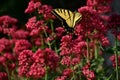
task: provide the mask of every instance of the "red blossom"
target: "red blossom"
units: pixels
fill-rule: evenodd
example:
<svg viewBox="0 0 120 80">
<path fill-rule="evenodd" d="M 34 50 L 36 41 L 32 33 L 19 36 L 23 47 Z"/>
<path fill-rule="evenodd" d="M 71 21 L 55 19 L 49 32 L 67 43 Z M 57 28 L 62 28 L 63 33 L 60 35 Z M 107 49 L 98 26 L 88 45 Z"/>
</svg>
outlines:
<svg viewBox="0 0 120 80">
<path fill-rule="evenodd" d="M 0 72 L 0 80 L 8 80 L 8 76 L 6 72 Z"/>
<path fill-rule="evenodd" d="M 120 25 L 120 15 L 116 14 L 112 14 L 109 18 L 109 22 L 108 20 L 109 24 L 109 27 L 113 29 L 116 29 L 118 27 L 119 29 Z"/>
<path fill-rule="evenodd" d="M 68 56 L 64 56 L 61 61 L 62 64 L 68 66 L 72 65 L 71 64 L 71 58 Z"/>
<path fill-rule="evenodd" d="M 60 27 L 56 28 L 56 35 L 59 37 L 61 37 L 65 31 L 64 28 Z"/>
<path fill-rule="evenodd" d="M 32 13 L 33 12 L 41 6 L 41 3 L 39 2 L 35 2 L 32 0 L 31 0 L 28 5 L 27 10 L 26 8 L 25 13 Z"/>
<path fill-rule="evenodd" d="M 111 6 L 110 6 L 113 0 L 87 0 L 87 6 L 91 7 L 97 11 L 97 12 L 101 14 L 111 12 Z"/>
<path fill-rule="evenodd" d="M 102 37 L 102 42 L 101 40 L 102 46 L 105 46 L 103 47 L 108 46 L 110 45 L 109 41 L 107 37 Z"/>
<path fill-rule="evenodd" d="M 25 50 L 21 52 L 18 58 L 19 63 L 18 66 L 19 64 L 18 68 L 18 72 L 19 76 L 27 76 L 28 73 L 30 69 L 30 65 L 34 63 L 33 62 L 32 56 L 33 54 L 31 50 Z"/>
<path fill-rule="evenodd" d="M 44 66 L 45 65 L 44 62 L 45 62 L 44 55 L 45 55 L 43 51 L 44 50 L 38 49 L 33 56 L 34 62 L 37 63 L 42 64 Z"/>
<path fill-rule="evenodd" d="M 42 39 L 39 37 L 35 37 L 37 38 L 33 39 L 33 43 L 37 46 L 41 46 L 42 44 Z"/>
<path fill-rule="evenodd" d="M 67 76 L 59 76 L 54 80 L 66 80 Z"/>
<path fill-rule="evenodd" d="M 120 42 L 120 33 L 118 33 L 117 38 Z"/>
<path fill-rule="evenodd" d="M 37 78 L 41 78 L 45 76 L 45 72 L 46 72 L 44 67 L 40 65 L 42 64 L 38 63 L 34 63 L 30 66 L 30 70 L 26 76 L 29 77 Z"/>
<path fill-rule="evenodd" d="M 63 70 L 62 75 L 64 76 L 68 76 L 74 71 L 72 69 L 68 68 L 67 68 Z"/>
<path fill-rule="evenodd" d="M 93 71 L 91 70 L 89 70 L 90 64 L 85 65 L 82 69 L 82 71 L 83 75 L 88 79 L 86 80 L 95 80 L 95 75 Z"/>
<path fill-rule="evenodd" d="M 43 5 L 39 8 L 38 12 L 39 14 L 43 14 L 45 20 L 52 19 L 56 18 L 55 17 L 51 12 L 52 10 L 52 6 L 47 5 Z"/>
<path fill-rule="evenodd" d="M 3 25 L 5 27 L 9 27 L 9 25 L 14 25 L 18 22 L 17 19 L 11 17 L 7 15 L 3 15 L 5 16 L 1 16 L 0 19 L 0 25 Z"/>
<path fill-rule="evenodd" d="M 11 34 L 12 38 L 15 39 L 26 39 L 27 38 L 29 34 L 28 31 L 22 30 L 16 30 L 18 31 L 13 31 Z"/>
<path fill-rule="evenodd" d="M 106 28 L 101 19 L 98 13 L 93 9 L 87 6 L 83 7 L 82 7 L 77 10 L 82 14 L 82 19 L 80 23 L 81 24 L 77 26 L 81 26 L 79 27 L 82 28 L 82 32 L 83 30 L 82 35 L 83 35 L 94 32 L 95 31 L 97 31 L 100 35 L 100 33 L 104 34 L 106 32 Z"/>
<path fill-rule="evenodd" d="M 39 34 L 44 32 L 44 30 L 47 31 L 48 27 L 44 25 L 44 21 L 42 20 L 37 21 L 36 17 L 35 16 L 31 18 L 30 18 L 26 24 L 27 30 L 31 33 L 28 35 L 32 36 L 36 37 L 34 36 L 39 36 Z"/>
<path fill-rule="evenodd" d="M 2 64 L 3 66 L 7 65 L 5 64 L 7 60 L 4 56 L 0 56 L 0 64 Z"/>
<path fill-rule="evenodd" d="M 7 58 L 6 59 L 10 60 L 11 62 L 12 60 L 15 61 L 15 57 L 12 53 L 6 52 L 6 54 L 5 52 L 3 56 Z"/>
<path fill-rule="evenodd" d="M 22 40 L 17 40 L 15 43 L 14 51 L 17 55 L 18 56 L 20 52 L 24 51 L 22 50 L 30 49 L 31 47 L 31 45 L 28 40 L 20 39 Z"/>
<path fill-rule="evenodd" d="M 112 62 L 112 64 L 115 69 L 116 66 L 116 57 L 117 56 L 113 55 L 109 58 Z M 118 54 L 118 66 L 120 66 L 120 56 Z"/>
<path fill-rule="evenodd" d="M 58 65 L 59 60 L 59 56 L 52 50 L 48 48 L 45 48 L 44 53 L 45 64 L 51 68 L 51 69 L 55 69 Z"/>
<path fill-rule="evenodd" d="M 10 51 L 12 47 L 13 43 L 11 40 L 5 38 L 1 38 L 0 41 L 0 52 L 5 51 Z"/>
</svg>

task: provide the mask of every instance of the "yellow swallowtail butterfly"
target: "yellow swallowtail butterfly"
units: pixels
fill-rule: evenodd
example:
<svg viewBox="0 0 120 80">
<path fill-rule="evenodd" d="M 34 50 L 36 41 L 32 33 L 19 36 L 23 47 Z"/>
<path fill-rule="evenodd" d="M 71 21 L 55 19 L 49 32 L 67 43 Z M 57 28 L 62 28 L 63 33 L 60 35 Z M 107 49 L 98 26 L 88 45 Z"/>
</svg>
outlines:
<svg viewBox="0 0 120 80">
<path fill-rule="evenodd" d="M 62 21 L 62 23 L 65 27 L 66 28 L 70 28 L 73 29 L 78 22 L 82 19 L 82 15 L 78 12 L 73 12 L 69 10 L 65 9 L 53 9 L 52 12 L 56 17 Z M 67 27 L 66 26 L 64 23 L 68 24 L 67 25 Z"/>
</svg>

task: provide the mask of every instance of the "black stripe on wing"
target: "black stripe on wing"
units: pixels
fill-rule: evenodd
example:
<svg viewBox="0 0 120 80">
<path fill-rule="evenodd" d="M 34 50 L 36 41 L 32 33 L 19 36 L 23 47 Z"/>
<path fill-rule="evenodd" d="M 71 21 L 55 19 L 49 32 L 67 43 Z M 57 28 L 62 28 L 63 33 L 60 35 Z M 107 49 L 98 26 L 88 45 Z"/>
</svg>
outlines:
<svg viewBox="0 0 120 80">
<path fill-rule="evenodd" d="M 61 17 L 61 16 L 56 12 L 63 13 L 65 14 L 66 13 L 64 9 L 57 9 L 57 11 L 58 12 L 54 11 L 53 9 L 52 13 L 61 21 L 64 28 L 68 30 L 66 31 L 73 32 L 74 29 L 68 26 L 68 24 L 67 24 L 65 19 Z M 69 17 L 70 19 L 70 11 L 68 11 Z M 66 16 L 68 15 L 64 15 Z"/>
</svg>

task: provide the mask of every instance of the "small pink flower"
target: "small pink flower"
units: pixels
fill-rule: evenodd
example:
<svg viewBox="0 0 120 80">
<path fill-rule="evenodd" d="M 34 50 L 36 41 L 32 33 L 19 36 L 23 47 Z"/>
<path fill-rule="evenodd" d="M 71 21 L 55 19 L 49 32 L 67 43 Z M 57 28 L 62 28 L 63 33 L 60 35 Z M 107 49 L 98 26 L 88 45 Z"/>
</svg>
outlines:
<svg viewBox="0 0 120 80">
<path fill-rule="evenodd" d="M 6 57 L 6 59 L 10 60 L 14 60 L 15 62 L 15 56 L 11 53 L 4 53 L 4 55 L 2 56 Z"/>
<path fill-rule="evenodd" d="M 68 76 L 74 71 L 72 69 L 68 68 L 67 68 L 63 70 L 62 75 L 64 76 Z"/>
<path fill-rule="evenodd" d="M 110 45 L 109 41 L 107 37 L 103 37 L 101 42 L 102 44 L 102 46 L 109 46 Z"/>
<path fill-rule="evenodd" d="M 117 38 L 120 42 L 120 33 L 118 33 Z"/>
<path fill-rule="evenodd" d="M 31 44 L 27 41 L 29 40 L 20 39 L 22 40 L 17 40 L 15 43 L 14 51 L 17 55 L 18 54 L 24 50 L 29 49 L 31 48 Z"/>
<path fill-rule="evenodd" d="M 71 58 L 68 56 L 66 56 L 62 58 L 61 62 L 63 65 L 70 66 L 71 64 Z"/>
<path fill-rule="evenodd" d="M 33 63 L 30 68 L 30 70 L 27 75 L 27 77 L 40 78 L 44 77 L 45 75 L 45 68 L 40 65 L 42 64 L 37 63 Z"/>
<path fill-rule="evenodd" d="M 11 50 L 13 44 L 12 41 L 5 38 L 1 38 L 0 41 L 0 51 L 2 52 L 3 51 L 7 51 Z"/>
<path fill-rule="evenodd" d="M 5 64 L 7 60 L 4 56 L 0 56 L 0 64 L 5 65 L 7 64 Z"/>
<path fill-rule="evenodd" d="M 41 14 L 43 14 L 45 20 L 47 20 L 51 18 L 54 19 L 56 17 L 50 12 L 52 11 L 52 7 L 48 5 L 42 5 L 39 9 L 38 13 Z"/>
<path fill-rule="evenodd" d="M 42 39 L 39 37 L 34 39 L 34 44 L 37 46 L 41 46 L 42 44 Z"/>
<path fill-rule="evenodd" d="M 35 10 L 41 6 L 41 3 L 39 2 L 35 2 L 31 0 L 28 5 L 27 10 L 26 8 L 25 13 L 31 13 L 35 11 Z"/>
<path fill-rule="evenodd" d="M 29 33 L 26 31 L 22 30 L 18 30 L 11 33 L 12 38 L 17 39 L 26 39 L 28 37 Z"/>
<path fill-rule="evenodd" d="M 45 48 L 44 53 L 45 64 L 51 68 L 51 69 L 55 69 L 58 65 L 59 60 L 59 56 L 52 50 L 48 48 Z"/>
<path fill-rule="evenodd" d="M 83 74 L 87 79 L 88 80 L 95 80 L 95 75 L 93 71 L 89 70 L 90 65 L 88 64 L 82 68 L 82 72 Z"/>
<path fill-rule="evenodd" d="M 44 58 L 44 54 L 43 50 L 39 49 L 34 53 L 36 54 L 33 54 L 33 56 L 34 62 L 39 63 L 43 65 L 44 65 L 45 59 Z"/>
<path fill-rule="evenodd" d="M 10 24 L 12 25 L 17 23 L 18 22 L 17 19 L 11 17 L 7 15 L 3 15 L 5 16 L 1 16 L 0 19 L 0 25 L 4 25 L 4 27 L 9 27 L 9 23 Z"/>
<path fill-rule="evenodd" d="M 56 28 L 56 35 L 59 37 L 61 37 L 65 31 L 64 28 L 60 27 Z"/>
<path fill-rule="evenodd" d="M 31 50 L 25 50 L 21 52 L 18 58 L 19 63 L 18 66 L 18 72 L 19 76 L 27 76 L 28 73 L 30 69 L 31 64 L 33 64 L 33 59 L 32 58 L 33 54 Z"/>
<path fill-rule="evenodd" d="M 66 80 L 67 76 L 59 76 L 54 80 Z"/>
<path fill-rule="evenodd" d="M 116 57 L 117 56 L 113 55 L 109 58 L 112 62 L 113 67 L 116 67 Z M 118 66 L 120 66 L 120 56 L 118 56 Z"/>
<path fill-rule="evenodd" d="M 91 7 L 97 11 L 97 12 L 101 14 L 111 12 L 111 4 L 113 0 L 87 0 L 87 6 Z"/>
<path fill-rule="evenodd" d="M 8 80 L 8 76 L 6 72 L 0 72 L 0 80 Z"/>
</svg>

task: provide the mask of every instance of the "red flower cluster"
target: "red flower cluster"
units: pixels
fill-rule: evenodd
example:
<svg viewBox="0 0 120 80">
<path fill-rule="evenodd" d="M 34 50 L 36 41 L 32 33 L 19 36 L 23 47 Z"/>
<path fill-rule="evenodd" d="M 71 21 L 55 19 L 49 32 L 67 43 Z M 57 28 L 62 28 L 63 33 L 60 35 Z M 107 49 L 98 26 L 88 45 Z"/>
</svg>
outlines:
<svg viewBox="0 0 120 80">
<path fill-rule="evenodd" d="M 13 43 L 13 41 L 5 38 L 1 38 L 0 41 L 0 53 L 4 51 L 10 51 L 12 47 Z"/>
<path fill-rule="evenodd" d="M 10 17 L 6 15 L 5 16 L 1 16 L 0 19 L 0 32 L 4 34 L 8 34 L 9 35 L 12 30 L 15 30 L 16 26 L 17 21 L 18 23 L 17 19 Z"/>
<path fill-rule="evenodd" d="M 22 39 L 20 40 L 15 41 L 15 44 L 14 51 L 17 55 L 18 56 L 20 55 L 18 54 L 24 50 L 29 49 L 31 48 L 31 44 L 26 40 L 23 39 L 22 41 Z"/>
<path fill-rule="evenodd" d="M 55 80 L 66 80 L 69 76 L 70 78 L 70 76 L 73 71 L 72 69 L 68 68 L 67 68 L 63 70 L 62 75 L 57 77 Z"/>
<path fill-rule="evenodd" d="M 87 6 L 91 7 L 97 11 L 97 12 L 101 14 L 102 12 L 102 14 L 105 13 L 111 12 L 111 6 L 110 6 L 113 0 L 87 0 Z"/>
<path fill-rule="evenodd" d="M 82 68 L 82 72 L 85 77 L 88 79 L 86 80 L 95 80 L 95 75 L 93 71 L 89 70 L 90 65 L 88 64 L 86 65 Z"/>
<path fill-rule="evenodd" d="M 114 55 L 113 54 L 110 58 L 110 59 L 112 62 L 113 67 L 116 67 L 116 56 Z M 120 56 L 118 56 L 118 66 L 120 66 Z"/>
<path fill-rule="evenodd" d="M 41 2 L 37 1 L 31 0 L 28 5 L 27 10 L 26 8 L 25 13 L 32 13 L 36 11 L 39 15 L 42 14 L 45 20 L 52 18 L 56 18 L 51 14 L 52 7 L 47 5 L 42 5 Z"/>
<path fill-rule="evenodd" d="M 7 73 L 3 72 L 0 72 L 0 80 L 8 80 L 8 78 Z"/>
<path fill-rule="evenodd" d="M 54 51 L 53 51 L 48 48 L 47 48 L 44 50 L 39 49 L 33 54 L 34 53 L 30 50 L 25 50 L 21 52 L 18 59 L 19 61 L 19 68 L 18 66 L 19 71 L 18 72 L 20 76 L 23 76 L 36 78 L 40 78 L 44 76 L 45 76 L 45 75 L 47 68 L 48 67 L 52 69 L 55 69 L 56 66 L 57 68 L 59 59 L 58 55 L 56 55 Z"/>
<path fill-rule="evenodd" d="M 110 5 L 112 0 L 87 0 L 87 5 L 79 8 L 78 12 L 82 14 L 82 20 L 75 26 L 74 31 L 73 33 L 66 33 L 65 29 L 62 27 L 54 27 L 54 22 L 50 19 L 54 19 L 54 14 L 53 16 L 51 12 L 52 10 L 52 6 L 47 5 L 43 5 L 40 0 L 30 0 L 30 1 L 27 8 L 24 12 L 30 14 L 35 12 L 35 15 L 28 19 L 28 22 L 23 26 L 21 26 L 26 28 L 17 28 L 16 24 L 17 20 L 13 18 L 8 16 L 4 16 L 0 17 L 0 34 L 1 32 L 0 39 L 0 64 L 1 64 L 0 68 L 6 67 L 4 69 L 0 69 L 0 80 L 7 80 L 17 72 L 20 77 L 24 77 L 36 79 L 42 79 L 46 78 L 51 79 L 60 80 L 69 80 L 73 78 L 76 80 L 78 79 L 78 74 L 79 76 L 83 76 L 88 80 L 93 80 L 98 79 L 96 72 L 95 70 L 90 66 L 95 64 L 91 61 L 98 60 L 101 56 L 102 50 L 100 49 L 101 45 L 107 48 L 110 44 L 108 39 L 106 36 L 106 34 L 108 30 L 112 30 L 115 35 L 117 34 L 117 37 L 120 41 L 120 33 L 118 29 L 120 25 L 120 16 L 115 14 L 108 17 L 101 15 L 102 14 L 107 13 L 111 11 Z M 113 63 L 114 68 L 116 66 L 115 61 L 115 56 L 112 56 L 110 59 Z M 87 63 L 91 63 L 92 64 L 87 64 Z M 118 65 L 120 65 L 119 62 Z"/>
</svg>

